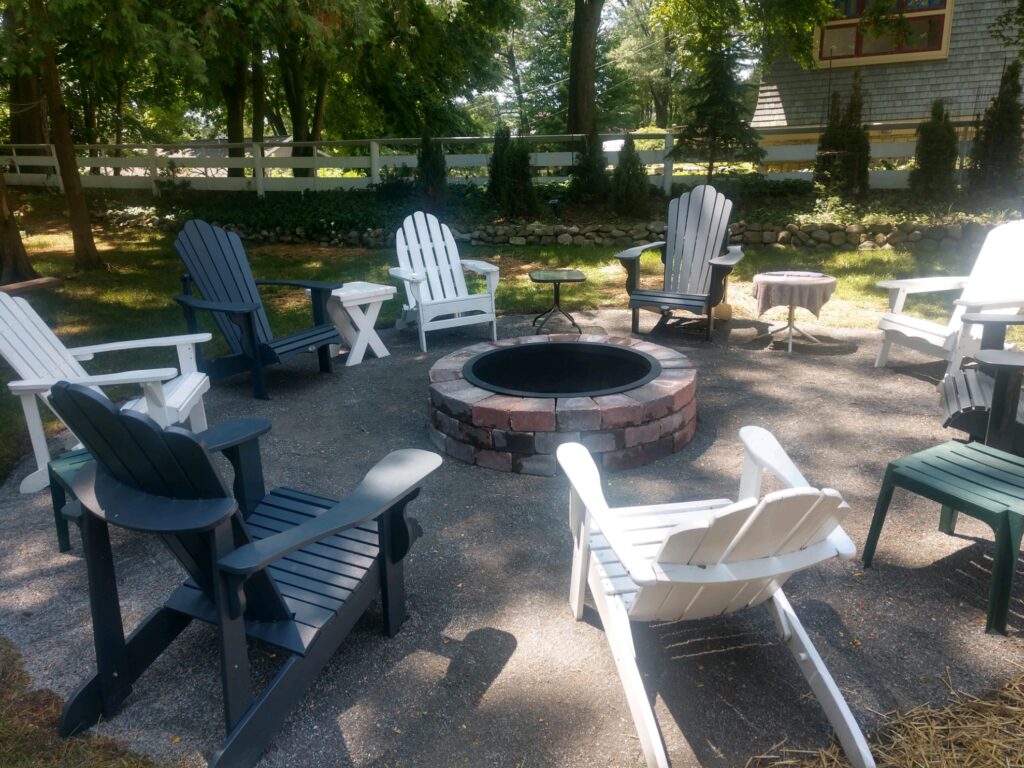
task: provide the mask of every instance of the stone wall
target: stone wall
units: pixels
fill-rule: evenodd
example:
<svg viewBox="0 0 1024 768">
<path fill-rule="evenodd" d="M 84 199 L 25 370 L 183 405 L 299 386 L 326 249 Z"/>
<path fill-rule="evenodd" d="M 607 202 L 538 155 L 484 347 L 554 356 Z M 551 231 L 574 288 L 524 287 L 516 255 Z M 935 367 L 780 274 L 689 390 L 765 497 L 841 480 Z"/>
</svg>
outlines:
<svg viewBox="0 0 1024 768">
<path fill-rule="evenodd" d="M 855 247 L 860 250 L 907 248 L 928 252 L 939 250 L 956 250 L 963 247 L 977 248 L 993 225 L 974 222 L 958 222 L 928 225 L 910 220 L 844 225 L 811 223 L 778 225 L 768 222 L 755 222 L 739 221 L 730 225 L 730 243 L 765 246 L 778 249 L 795 248 L 830 250 Z"/>
</svg>

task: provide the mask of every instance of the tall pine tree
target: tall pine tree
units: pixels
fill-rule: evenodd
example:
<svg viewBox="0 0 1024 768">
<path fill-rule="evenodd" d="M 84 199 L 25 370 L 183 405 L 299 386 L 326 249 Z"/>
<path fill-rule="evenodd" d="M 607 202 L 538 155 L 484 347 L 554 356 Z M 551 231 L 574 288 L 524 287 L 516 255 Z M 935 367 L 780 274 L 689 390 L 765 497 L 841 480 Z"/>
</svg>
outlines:
<svg viewBox="0 0 1024 768">
<path fill-rule="evenodd" d="M 690 105 L 685 125 L 674 154 L 698 159 L 707 165 L 707 182 L 711 182 L 716 165 L 726 161 L 759 161 L 764 154 L 759 144 L 759 136 L 745 118 L 748 109 L 746 95 L 750 86 L 742 82 L 739 75 L 740 54 L 738 46 L 728 31 L 721 34 L 702 37 L 707 43 L 697 67 L 683 91 L 685 101 Z"/>
</svg>

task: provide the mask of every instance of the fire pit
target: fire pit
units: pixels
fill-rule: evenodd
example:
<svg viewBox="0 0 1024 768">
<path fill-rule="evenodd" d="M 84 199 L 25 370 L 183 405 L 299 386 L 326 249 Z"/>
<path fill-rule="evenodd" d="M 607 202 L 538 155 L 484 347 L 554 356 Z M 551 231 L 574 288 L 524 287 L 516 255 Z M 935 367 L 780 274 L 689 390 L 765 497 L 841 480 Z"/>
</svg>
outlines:
<svg viewBox="0 0 1024 768">
<path fill-rule="evenodd" d="M 480 343 L 453 353 L 439 360 L 430 371 L 431 436 L 438 448 L 460 460 L 499 470 L 541 475 L 555 475 L 555 451 L 562 442 L 582 441 L 609 471 L 639 466 L 682 449 L 692 438 L 696 427 L 695 372 L 687 357 L 669 348 L 635 339 L 592 335 L 556 334 Z"/>
</svg>

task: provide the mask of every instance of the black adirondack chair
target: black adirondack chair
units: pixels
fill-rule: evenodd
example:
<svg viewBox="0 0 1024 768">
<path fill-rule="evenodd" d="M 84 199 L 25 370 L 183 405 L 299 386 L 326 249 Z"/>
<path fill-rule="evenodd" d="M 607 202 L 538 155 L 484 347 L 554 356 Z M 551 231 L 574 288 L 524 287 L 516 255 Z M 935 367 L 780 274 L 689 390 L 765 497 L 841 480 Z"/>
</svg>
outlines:
<svg viewBox="0 0 1024 768">
<path fill-rule="evenodd" d="M 633 247 L 615 255 L 627 272 L 626 284 L 632 316 L 632 333 L 639 333 L 639 309 L 646 308 L 660 312 L 661 317 L 654 329 L 696 322 L 688 315 L 676 317 L 674 312 L 681 311 L 706 316 L 705 338 L 711 340 L 714 322 L 713 309 L 725 299 L 727 277 L 743 256 L 741 246 L 728 246 L 728 223 L 733 203 L 709 185 L 700 185 L 669 202 L 666 240 Z M 660 250 L 665 270 L 661 289 L 641 289 L 639 262 L 641 254 L 649 250 Z"/>
<path fill-rule="evenodd" d="M 1000 449 L 1024 456 L 1024 400 L 1021 396 L 1024 379 L 1024 353 L 1004 350 L 1007 327 L 1013 325 L 1024 325 L 1024 315 L 969 313 L 963 316 L 964 325 L 978 324 L 982 326 L 981 350 L 974 355 L 974 361 L 945 376 L 940 386 L 940 401 L 945 414 L 944 427 L 959 429 L 969 434 L 972 439 Z"/>
<path fill-rule="evenodd" d="M 210 311 L 229 345 L 232 354 L 213 360 L 200 360 L 200 368 L 215 380 L 246 371 L 251 371 L 255 398 L 268 399 L 263 366 L 284 362 L 296 354 L 316 349 L 321 372 L 329 373 L 332 369 L 329 345 L 342 343 L 340 336 L 327 317 L 326 304 L 332 290 L 342 287 L 341 283 L 300 280 L 255 280 L 239 236 L 199 220 L 189 220 L 175 240 L 175 248 L 188 271 L 182 278 L 183 294 L 175 299 L 183 308 L 188 327 L 192 333 L 197 329 L 196 310 Z M 281 285 L 310 290 L 314 326 L 281 338 L 274 338 L 258 290 L 258 285 Z M 192 295 L 193 285 L 199 289 L 202 300 Z"/>
<path fill-rule="evenodd" d="M 194 618 L 218 627 L 226 736 L 225 745 L 210 758 L 210 766 L 249 766 L 257 760 L 283 721 L 377 594 L 382 597 L 385 634 L 393 637 L 405 618 L 402 560 L 421 530 L 404 512 L 425 479 L 442 462 L 436 454 L 414 449 L 392 452 L 369 471 L 352 493 L 339 501 L 287 488 L 277 488 L 253 503 L 250 513 L 225 488 L 202 441 L 178 426 L 162 429 L 145 415 L 118 412 L 102 395 L 62 381 L 51 390 L 52 405 L 96 458 L 81 469 L 72 484 L 77 499 L 66 506 L 65 514 L 80 524 L 87 568 L 98 672 L 67 701 L 60 720 L 60 733 L 66 737 L 116 713 L 131 691 L 134 682 Z M 155 535 L 168 546 L 190 577 L 126 639 L 122 622 L 108 524 Z M 247 652 L 247 637 L 275 646 L 288 657 L 262 693 L 255 694 Z M 243 482 L 250 489 L 262 483 L 262 477 Z"/>
</svg>

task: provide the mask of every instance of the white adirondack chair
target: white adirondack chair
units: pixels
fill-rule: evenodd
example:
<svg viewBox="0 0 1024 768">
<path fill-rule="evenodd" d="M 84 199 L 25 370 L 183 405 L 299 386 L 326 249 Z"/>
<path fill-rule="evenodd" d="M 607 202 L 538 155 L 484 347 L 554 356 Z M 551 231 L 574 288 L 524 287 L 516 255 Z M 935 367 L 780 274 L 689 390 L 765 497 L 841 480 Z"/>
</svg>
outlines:
<svg viewBox="0 0 1024 768">
<path fill-rule="evenodd" d="M 648 766 L 664 768 L 670 763 L 637 665 L 629 622 L 675 621 L 716 616 L 765 603 L 787 645 L 834 728 L 847 755 L 855 768 L 871 768 L 875 765 L 865 739 L 840 692 L 781 588 L 791 574 L 837 556 L 849 560 L 856 548 L 838 523 L 849 509 L 837 490 L 811 488 L 771 433 L 750 425 L 739 430 L 746 452 L 737 501 L 723 499 L 609 509 L 602 490 L 598 471 L 587 449 L 576 442 L 560 445 L 556 457 L 571 482 L 569 516 L 574 542 L 570 604 L 577 621 L 582 618 L 585 593 L 588 585 L 604 626 Z M 767 468 L 790 487 L 759 497 L 762 475 Z"/>
<path fill-rule="evenodd" d="M 390 274 L 404 282 L 407 300 L 396 327 L 401 329 L 413 323 L 417 324 L 421 350 L 426 353 L 426 331 L 483 323 L 491 323 L 491 340 L 497 339 L 495 301 L 495 292 L 499 279 L 498 267 L 481 261 L 460 259 L 456 243 L 448 226 L 440 223 L 433 214 L 418 212 L 405 218 L 402 228 L 396 234 L 396 244 L 399 267 L 390 269 Z M 485 293 L 470 294 L 463 273 L 464 269 L 485 275 L 487 288 Z"/>
<path fill-rule="evenodd" d="M 964 357 L 974 355 L 980 348 L 981 326 L 977 325 L 965 330 L 961 319 L 965 313 L 1004 313 L 1008 310 L 1019 310 L 1024 304 L 1024 221 L 1014 221 L 996 227 L 987 235 L 970 276 L 943 276 L 883 281 L 876 285 L 889 291 L 890 311 L 880 318 L 879 328 L 883 333 L 882 345 L 875 363 L 876 368 L 886 365 L 891 346 L 896 343 L 940 358 L 948 362 L 947 373 L 958 370 Z M 944 325 L 902 313 L 907 295 L 963 289 L 948 322 Z"/>
<path fill-rule="evenodd" d="M 207 376 L 197 370 L 195 344 L 211 340 L 211 334 L 205 333 L 67 348 L 25 300 L 0 293 L 0 354 L 14 370 L 19 379 L 8 384 L 9 390 L 20 398 L 37 468 L 20 483 L 21 493 L 31 493 L 45 488 L 49 484 L 47 465 L 50 457 L 39 409 L 37 398 L 48 404 L 46 398 L 52 385 L 61 379 L 95 388 L 125 384 L 139 384 L 144 396 L 127 403 L 124 408 L 147 413 L 163 426 L 184 422 L 187 418 L 193 431 L 204 431 L 207 425 L 203 399 L 210 386 Z M 87 374 L 81 363 L 102 352 L 171 346 L 177 347 L 179 369 L 165 368 L 96 375 Z"/>
</svg>

